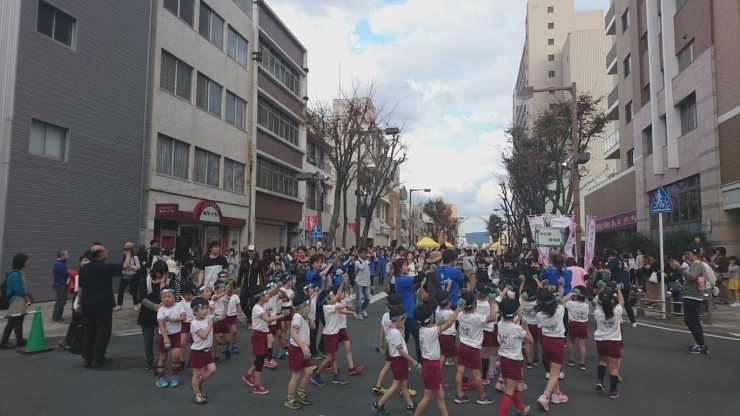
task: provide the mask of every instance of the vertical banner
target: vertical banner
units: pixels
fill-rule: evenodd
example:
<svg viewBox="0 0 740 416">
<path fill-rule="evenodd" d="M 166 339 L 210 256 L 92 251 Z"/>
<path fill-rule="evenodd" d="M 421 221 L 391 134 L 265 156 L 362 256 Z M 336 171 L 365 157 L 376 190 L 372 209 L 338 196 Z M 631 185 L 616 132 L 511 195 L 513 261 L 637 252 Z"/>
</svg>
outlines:
<svg viewBox="0 0 740 416">
<path fill-rule="evenodd" d="M 357 226 L 356 222 L 349 222 L 348 221 L 347 226 L 354 234 L 357 234 Z"/>
<path fill-rule="evenodd" d="M 318 224 L 318 215 L 307 215 L 306 218 L 306 230 L 311 231 L 314 227 L 314 226 Z"/>
<path fill-rule="evenodd" d="M 533 237 L 536 236 L 536 228 L 546 227 L 544 215 L 533 215 L 528 217 L 529 221 L 530 227 Z M 547 264 L 548 260 L 549 248 L 545 247 L 536 247 L 539 254 L 539 262 L 543 264 Z"/>
<path fill-rule="evenodd" d="M 571 215 L 564 216 L 559 214 L 555 214 L 552 218 L 550 222 L 550 227 L 565 228 L 569 229 L 569 236 L 565 245 L 563 252 L 565 258 L 573 257 L 573 249 L 575 245 L 575 229 L 573 219 L 574 217 Z"/>
<path fill-rule="evenodd" d="M 591 216 L 587 216 L 587 228 L 586 243 L 584 261 L 584 267 L 587 271 L 591 268 L 591 264 L 594 258 L 595 237 L 596 231 L 596 221 L 595 217 Z"/>
</svg>

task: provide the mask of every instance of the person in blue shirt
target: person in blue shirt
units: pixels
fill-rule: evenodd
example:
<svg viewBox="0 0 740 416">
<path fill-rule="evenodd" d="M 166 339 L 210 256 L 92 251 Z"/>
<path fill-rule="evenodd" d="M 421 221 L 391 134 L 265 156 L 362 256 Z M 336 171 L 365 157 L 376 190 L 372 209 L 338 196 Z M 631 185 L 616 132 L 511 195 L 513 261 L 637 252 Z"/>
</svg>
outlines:
<svg viewBox="0 0 740 416">
<path fill-rule="evenodd" d="M 447 290 L 448 280 L 453 280 L 450 290 L 449 288 L 451 306 L 452 305 L 456 305 L 459 297 L 460 285 L 464 282 L 465 276 L 460 270 L 455 267 L 455 263 L 458 257 L 457 252 L 451 249 L 443 251 L 442 258 L 443 264 L 435 269 L 438 284 L 439 282 L 439 291 Z"/>
<path fill-rule="evenodd" d="M 371 288 L 374 284 L 375 271 L 376 267 L 377 259 L 375 255 L 375 253 L 371 248 L 369 251 L 370 257 L 368 258 L 369 262 L 370 274 L 370 286 Z"/>
<path fill-rule="evenodd" d="M 382 285 L 384 284 L 384 281 L 386 266 L 387 265 L 385 249 L 384 249 L 377 254 L 377 260 L 379 276 L 379 284 Z"/>
<path fill-rule="evenodd" d="M 551 286 L 557 286 L 560 278 L 564 278 L 563 291 L 564 296 L 569 294 L 572 290 L 572 271 L 566 268 L 564 258 L 560 253 L 556 252 L 550 254 L 550 263 L 547 268 L 542 271 L 541 276 L 541 280 L 545 283 Z"/>
<path fill-rule="evenodd" d="M 324 264 L 324 256 L 321 254 L 314 254 L 309 259 L 310 270 L 306 272 L 306 281 L 311 283 L 317 293 L 318 292 L 327 288 L 330 287 L 330 279 L 327 283 L 327 277 L 331 271 L 331 267 Z M 326 323 L 323 308 L 323 302 L 317 299 L 316 318 L 316 329 L 317 331 L 320 323 L 325 327 Z M 317 349 L 323 353 L 324 349 L 324 339 L 322 335 Z M 338 262 L 338 257 L 335 257 L 334 261 L 330 264 L 333 266 Z"/>
<path fill-rule="evenodd" d="M 63 311 L 68 297 L 68 288 L 67 281 L 69 277 L 69 273 L 66 264 L 68 257 L 68 252 L 63 250 L 57 252 L 57 259 L 52 267 L 53 281 L 52 289 L 56 292 L 56 299 L 51 317 L 53 322 L 60 323 L 67 323 L 62 320 Z"/>
<path fill-rule="evenodd" d="M 24 314 L 28 303 L 26 288 L 25 279 L 21 271 L 29 266 L 29 258 L 26 254 L 19 253 L 14 256 L 12 260 L 12 270 L 6 275 L 5 292 L 4 296 L 8 299 L 9 307 L 7 311 L 5 311 L 7 315 Z M 25 347 L 26 341 L 23 337 L 23 323 L 25 315 L 7 317 L 7 322 L 0 341 L 0 349 L 7 349 L 12 347 L 8 342 L 11 332 L 15 333 L 16 341 L 15 347 Z"/>
<path fill-rule="evenodd" d="M 407 343 L 411 335 L 414 339 L 415 343 L 417 361 L 421 362 L 422 357 L 421 352 L 421 346 L 419 338 L 420 324 L 413 317 L 413 312 L 416 306 L 415 292 L 414 289 L 415 284 L 421 283 L 424 277 L 422 273 L 415 276 L 409 274 L 409 264 L 405 258 L 399 258 L 393 262 L 393 274 L 395 278 L 395 282 L 396 294 L 401 298 L 402 304 L 408 315 L 404 327 L 405 332 L 404 337 Z"/>
</svg>

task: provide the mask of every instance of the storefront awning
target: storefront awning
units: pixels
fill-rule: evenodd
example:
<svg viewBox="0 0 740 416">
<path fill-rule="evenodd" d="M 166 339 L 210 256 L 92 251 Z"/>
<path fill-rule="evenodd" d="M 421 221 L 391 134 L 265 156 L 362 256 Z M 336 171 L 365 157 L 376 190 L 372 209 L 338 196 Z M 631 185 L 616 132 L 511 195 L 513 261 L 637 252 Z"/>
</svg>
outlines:
<svg viewBox="0 0 740 416">
<path fill-rule="evenodd" d="M 636 211 L 631 211 L 624 213 L 606 218 L 596 220 L 596 233 L 607 233 L 621 231 L 636 228 L 637 226 L 637 218 Z"/>
<path fill-rule="evenodd" d="M 155 209 L 155 218 L 162 218 L 209 223 L 236 226 L 246 226 L 246 219 L 227 217 L 223 216 L 219 206 L 216 202 L 207 200 L 201 200 L 194 208 L 192 212 L 180 211 L 179 204 L 174 203 L 168 204 L 156 204 Z"/>
</svg>

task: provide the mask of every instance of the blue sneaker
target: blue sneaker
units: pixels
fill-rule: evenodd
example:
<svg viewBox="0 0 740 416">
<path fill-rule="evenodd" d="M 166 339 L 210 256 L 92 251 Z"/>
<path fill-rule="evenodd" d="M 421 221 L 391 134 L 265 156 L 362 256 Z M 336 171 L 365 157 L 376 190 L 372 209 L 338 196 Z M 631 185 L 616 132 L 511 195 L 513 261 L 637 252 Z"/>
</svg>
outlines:
<svg viewBox="0 0 740 416">
<path fill-rule="evenodd" d="M 465 403 L 470 401 L 470 399 L 468 396 L 464 395 L 462 396 L 456 396 L 454 400 L 455 403 L 460 404 Z"/>
<path fill-rule="evenodd" d="M 287 355 L 285 350 L 281 349 L 278 351 L 277 358 L 280 359 L 287 357 L 285 356 Z"/>
<path fill-rule="evenodd" d="M 529 416 L 531 413 L 531 407 L 529 406 L 524 406 L 524 409 L 522 410 L 517 410 L 516 415 L 519 416 Z"/>
<path fill-rule="evenodd" d="M 172 375 L 169 383 L 170 387 L 174 388 L 179 386 L 179 380 L 178 375 Z"/>
<path fill-rule="evenodd" d="M 391 413 L 386 410 L 385 410 L 384 406 L 379 406 L 377 402 L 376 402 L 372 404 L 371 410 L 378 416 L 389 416 L 390 414 Z"/>
<path fill-rule="evenodd" d="M 239 350 L 237 346 L 238 345 L 232 345 L 231 352 L 234 354 L 239 354 Z"/>
<path fill-rule="evenodd" d="M 315 374 L 311 376 L 311 382 L 317 386 L 320 387 L 322 387 L 326 385 L 322 378 L 319 374 Z"/>
<path fill-rule="evenodd" d="M 333 377 L 332 382 L 334 384 L 340 384 L 344 385 L 348 384 L 348 381 L 342 376 L 338 374 Z"/>
<path fill-rule="evenodd" d="M 164 388 L 164 387 L 168 387 L 169 385 L 168 381 L 163 377 L 159 377 L 156 382 L 157 387 Z"/>
<path fill-rule="evenodd" d="M 494 399 L 490 396 L 488 395 L 484 395 L 486 396 L 479 397 L 476 402 L 481 405 L 486 405 L 494 403 Z"/>
</svg>

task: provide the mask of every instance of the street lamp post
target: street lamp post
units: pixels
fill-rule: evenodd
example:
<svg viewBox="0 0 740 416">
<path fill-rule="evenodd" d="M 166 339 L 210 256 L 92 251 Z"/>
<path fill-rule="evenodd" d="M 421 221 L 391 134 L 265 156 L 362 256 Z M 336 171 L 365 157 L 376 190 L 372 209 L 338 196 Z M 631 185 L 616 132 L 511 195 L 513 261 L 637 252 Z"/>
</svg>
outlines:
<svg viewBox="0 0 740 416">
<path fill-rule="evenodd" d="M 413 192 L 424 192 L 426 193 L 431 192 L 431 189 L 426 188 L 426 189 L 419 188 L 417 189 L 409 189 L 409 197 L 411 212 L 411 216 L 412 216 L 410 237 L 409 246 L 414 245 L 414 234 L 415 222 L 414 205 L 412 197 Z"/>
<path fill-rule="evenodd" d="M 587 162 L 590 157 L 590 153 L 579 154 L 578 119 L 578 110 L 577 83 L 573 82 L 570 87 L 557 87 L 537 89 L 531 86 L 526 86 L 521 89 L 517 95 L 518 99 L 523 101 L 531 99 L 535 93 L 541 92 L 562 91 L 569 91 L 571 94 L 571 119 L 572 147 L 571 184 L 573 191 L 572 205 L 576 233 L 575 244 L 575 258 L 578 259 L 580 252 L 581 237 L 580 216 L 580 198 L 579 171 L 578 166 Z"/>
</svg>

